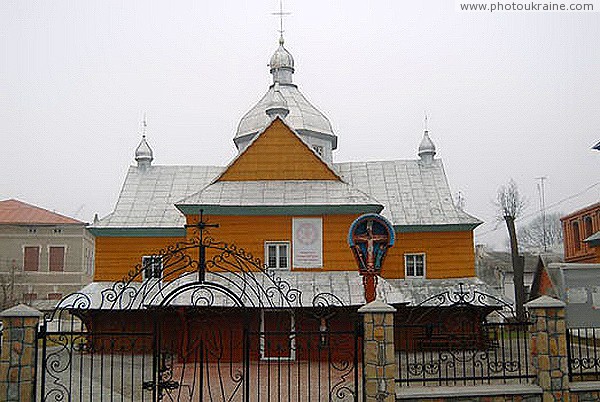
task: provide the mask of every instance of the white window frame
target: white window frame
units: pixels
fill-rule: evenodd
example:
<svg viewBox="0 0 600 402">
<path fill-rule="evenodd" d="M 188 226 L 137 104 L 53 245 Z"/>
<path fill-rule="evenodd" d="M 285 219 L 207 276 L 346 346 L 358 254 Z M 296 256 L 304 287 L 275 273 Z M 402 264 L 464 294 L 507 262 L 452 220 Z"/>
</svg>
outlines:
<svg viewBox="0 0 600 402">
<path fill-rule="evenodd" d="M 261 360 L 288 360 L 292 361 L 296 360 L 295 329 L 295 315 L 293 310 L 287 309 L 261 309 L 260 332 L 260 356 Z M 290 339 L 290 355 L 287 357 L 272 356 L 274 357 L 265 356 L 266 341 L 265 336 L 265 312 L 285 312 L 289 313 L 290 317 L 290 323 L 291 323 L 289 339 Z"/>
<path fill-rule="evenodd" d="M 426 253 L 405 253 L 404 256 L 404 264 L 405 278 L 425 278 L 426 276 Z M 422 257 L 423 261 L 423 275 L 409 275 L 408 270 L 408 262 L 409 258 L 413 258 L 414 259 L 419 256 Z M 416 273 L 416 259 L 414 262 L 414 273 Z"/>
<path fill-rule="evenodd" d="M 163 278 L 163 264 L 162 260 L 163 256 L 161 255 L 146 255 L 142 257 L 142 262 L 143 280 L 162 280 Z M 154 274 L 155 273 L 154 268 L 155 270 L 154 264 L 151 268 L 152 270 L 152 274 L 149 278 L 147 275 L 147 268 L 144 261 L 146 259 L 152 259 L 152 264 L 153 264 L 157 263 L 153 260 L 159 259 L 160 261 L 160 277 L 155 277 Z"/>
<path fill-rule="evenodd" d="M 267 269 L 278 270 L 291 270 L 291 249 L 289 241 L 264 241 L 265 264 Z M 276 246 L 276 266 L 274 267 L 269 266 L 269 246 Z M 286 246 L 286 257 L 287 267 L 280 267 L 280 257 L 281 259 L 280 250 L 280 246 Z"/>
</svg>

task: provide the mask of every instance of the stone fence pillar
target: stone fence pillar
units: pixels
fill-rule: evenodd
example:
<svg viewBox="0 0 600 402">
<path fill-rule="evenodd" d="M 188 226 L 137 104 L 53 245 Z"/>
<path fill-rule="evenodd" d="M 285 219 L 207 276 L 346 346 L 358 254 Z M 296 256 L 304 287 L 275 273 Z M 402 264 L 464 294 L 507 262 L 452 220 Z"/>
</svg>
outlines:
<svg viewBox="0 0 600 402">
<path fill-rule="evenodd" d="M 567 347 L 565 313 L 565 303 L 559 300 L 547 296 L 543 296 L 530 302 L 525 305 L 529 311 L 533 323 L 530 332 L 530 351 L 532 358 L 532 365 L 537 376 L 535 383 L 543 389 L 543 401 L 569 401 L 569 388 Z"/>
<path fill-rule="evenodd" d="M 35 378 L 35 369 L 36 337 L 39 321 L 42 313 L 37 310 L 22 304 L 0 312 L 3 327 L 0 360 L 0 400 L 10 402 L 34 402 Z"/>
<path fill-rule="evenodd" d="M 394 343 L 394 319 L 395 308 L 376 299 L 362 307 L 357 311 L 363 315 L 364 334 L 363 343 L 364 352 L 363 356 L 364 362 L 364 370 L 365 402 L 395 402 L 395 377 L 397 373 Z"/>
</svg>

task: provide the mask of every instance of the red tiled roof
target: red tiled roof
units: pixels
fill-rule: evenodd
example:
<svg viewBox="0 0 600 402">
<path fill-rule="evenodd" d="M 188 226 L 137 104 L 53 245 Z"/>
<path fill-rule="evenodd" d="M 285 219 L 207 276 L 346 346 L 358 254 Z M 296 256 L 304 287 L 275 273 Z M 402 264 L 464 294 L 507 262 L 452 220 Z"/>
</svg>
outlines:
<svg viewBox="0 0 600 402">
<path fill-rule="evenodd" d="M 0 224 L 84 224 L 84 223 L 75 219 L 64 216 L 14 199 L 10 199 L 8 200 L 0 201 Z"/>
</svg>

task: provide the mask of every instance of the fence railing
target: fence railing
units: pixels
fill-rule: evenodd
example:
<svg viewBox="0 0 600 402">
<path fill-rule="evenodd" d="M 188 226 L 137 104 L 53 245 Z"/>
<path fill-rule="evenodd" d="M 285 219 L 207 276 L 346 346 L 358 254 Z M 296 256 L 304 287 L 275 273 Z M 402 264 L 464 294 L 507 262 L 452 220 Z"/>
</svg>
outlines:
<svg viewBox="0 0 600 402">
<path fill-rule="evenodd" d="M 569 328 L 567 331 L 567 345 L 568 359 L 569 377 L 571 381 L 596 381 L 600 380 L 600 328 L 584 327 L 580 328 Z"/>
<path fill-rule="evenodd" d="M 527 332 L 529 323 L 478 323 L 451 328 L 444 324 L 428 324 L 412 324 L 402 325 L 397 328 L 396 339 L 400 346 L 400 350 L 397 354 L 398 375 L 396 380 L 401 386 L 420 385 L 424 386 L 443 385 L 473 385 L 515 383 L 529 383 L 536 375 L 531 369 Z"/>
</svg>

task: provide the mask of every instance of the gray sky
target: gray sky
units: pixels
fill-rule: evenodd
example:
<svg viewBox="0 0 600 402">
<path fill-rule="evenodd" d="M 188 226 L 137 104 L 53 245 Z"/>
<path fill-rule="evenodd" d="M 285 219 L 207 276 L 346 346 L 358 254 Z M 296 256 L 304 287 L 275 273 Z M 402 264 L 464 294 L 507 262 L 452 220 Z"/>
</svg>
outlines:
<svg viewBox="0 0 600 402">
<path fill-rule="evenodd" d="M 496 228 L 494 200 L 498 186 L 513 177 L 530 202 L 527 214 L 535 214 L 537 207 L 536 177 L 546 176 L 546 205 L 552 205 L 568 197 L 582 193 L 550 209 L 565 213 L 600 200 L 600 152 L 589 149 L 600 139 L 600 13 L 456 13 L 453 1 L 285 1 L 285 9 L 293 14 L 285 19 L 286 46 L 296 59 L 294 79 L 305 96 L 329 118 L 340 141 L 334 161 L 414 158 L 422 135 L 424 110 L 429 111 L 431 136 L 444 163 L 453 193 L 463 192 L 467 211 L 487 222 L 476 231 L 478 243 L 503 244 L 505 227 Z M 158 164 L 227 164 L 236 154 L 232 139 L 239 119 L 266 91 L 271 78 L 266 64 L 277 46 L 278 0 L 141 2 L 93 1 L 78 2 L 5 0 L 0 3 L 0 199 L 16 198 L 86 221 L 111 212 L 140 136 L 139 126 L 144 110 L 148 116 L 148 138 Z"/>
</svg>

